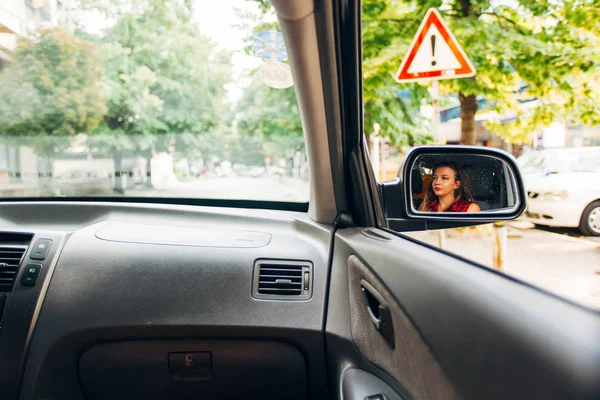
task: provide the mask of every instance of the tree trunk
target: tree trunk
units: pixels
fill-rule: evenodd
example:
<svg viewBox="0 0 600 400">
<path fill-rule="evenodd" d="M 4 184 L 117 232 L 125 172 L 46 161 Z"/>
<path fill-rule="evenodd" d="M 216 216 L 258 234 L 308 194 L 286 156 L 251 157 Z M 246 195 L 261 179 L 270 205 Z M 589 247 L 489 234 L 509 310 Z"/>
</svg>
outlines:
<svg viewBox="0 0 600 400">
<path fill-rule="evenodd" d="M 152 182 L 152 167 L 151 162 L 153 157 L 153 153 L 152 151 L 148 151 L 145 158 L 146 160 L 146 181 L 145 185 L 148 189 L 153 187 Z"/>
<path fill-rule="evenodd" d="M 113 147 L 114 174 L 114 185 L 113 189 L 116 193 L 120 194 L 124 194 L 124 190 L 122 178 L 122 155 L 119 150 L 115 147 Z"/>
<path fill-rule="evenodd" d="M 461 133 L 460 144 L 465 145 L 476 145 L 476 132 L 475 117 L 478 107 L 477 100 L 475 95 L 470 95 L 466 96 L 459 92 L 459 97 L 461 108 L 460 112 L 461 120 Z"/>
<path fill-rule="evenodd" d="M 36 167 L 38 175 L 38 180 L 37 178 L 38 186 L 39 196 L 44 197 L 54 196 L 56 194 L 54 192 L 53 175 L 52 176 L 53 166 L 52 159 L 46 157 L 38 156 L 36 162 Z M 74 194 L 66 194 L 71 196 Z"/>
<path fill-rule="evenodd" d="M 12 158 L 14 167 L 13 169 L 14 173 L 13 177 L 14 181 L 15 182 L 20 183 L 22 182 L 21 167 L 21 159 L 20 155 L 21 149 L 20 147 L 9 147 L 9 148 L 12 153 L 12 157 L 11 157 L 9 157 L 9 161 Z M 10 168 L 10 163 L 9 166 Z"/>
</svg>

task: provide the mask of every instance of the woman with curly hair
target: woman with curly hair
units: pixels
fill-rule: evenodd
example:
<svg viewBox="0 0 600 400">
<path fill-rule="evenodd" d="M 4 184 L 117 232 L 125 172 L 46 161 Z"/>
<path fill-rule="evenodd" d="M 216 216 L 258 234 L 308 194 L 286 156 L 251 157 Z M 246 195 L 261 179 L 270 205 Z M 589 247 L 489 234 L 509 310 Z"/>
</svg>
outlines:
<svg viewBox="0 0 600 400">
<path fill-rule="evenodd" d="M 439 212 L 475 212 L 480 211 L 479 205 L 475 202 L 471 193 L 470 186 L 467 177 L 463 175 L 461 170 L 456 163 L 449 162 L 438 163 L 434 168 L 433 178 L 418 211 Z"/>
</svg>

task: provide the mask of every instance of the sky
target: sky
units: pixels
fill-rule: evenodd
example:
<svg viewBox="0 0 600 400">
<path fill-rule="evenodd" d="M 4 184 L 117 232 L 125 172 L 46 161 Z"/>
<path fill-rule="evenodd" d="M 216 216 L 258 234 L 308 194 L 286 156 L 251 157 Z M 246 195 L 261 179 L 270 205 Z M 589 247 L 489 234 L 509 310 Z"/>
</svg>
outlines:
<svg viewBox="0 0 600 400">
<path fill-rule="evenodd" d="M 201 34 L 212 38 L 220 48 L 234 52 L 232 56 L 233 72 L 233 79 L 236 83 L 226 85 L 229 101 L 236 102 L 243 94 L 243 89 L 252 82 L 248 77 L 249 72 L 259 66 L 263 62 L 260 58 L 246 54 L 243 50 L 246 38 L 252 34 L 250 29 L 246 30 L 239 27 L 243 22 L 236 14 L 235 9 L 251 11 L 257 9 L 257 3 L 246 0 L 195 0 L 195 19 L 198 23 Z"/>
<path fill-rule="evenodd" d="M 251 84 L 249 73 L 259 67 L 264 61 L 258 57 L 249 55 L 244 52 L 245 40 L 252 34 L 251 27 L 245 29 L 240 27 L 244 22 L 236 13 L 236 9 L 252 12 L 258 9 L 256 2 L 245 0 L 196 0 L 194 19 L 197 23 L 201 34 L 212 39 L 218 48 L 232 52 L 233 75 L 231 84 L 226 85 L 229 101 L 233 103 L 240 99 L 243 94 L 243 90 Z M 86 27 L 86 31 L 99 34 L 107 24 L 100 13 L 92 13 L 88 12 L 77 16 Z"/>
<path fill-rule="evenodd" d="M 246 10 L 256 9 L 256 4 L 246 0 L 195 0 L 195 19 L 198 23 L 201 33 L 204 35 L 212 37 L 221 47 L 233 50 L 240 48 L 245 37 L 250 33 L 234 26 L 243 22 L 235 13 L 235 9 Z"/>
</svg>

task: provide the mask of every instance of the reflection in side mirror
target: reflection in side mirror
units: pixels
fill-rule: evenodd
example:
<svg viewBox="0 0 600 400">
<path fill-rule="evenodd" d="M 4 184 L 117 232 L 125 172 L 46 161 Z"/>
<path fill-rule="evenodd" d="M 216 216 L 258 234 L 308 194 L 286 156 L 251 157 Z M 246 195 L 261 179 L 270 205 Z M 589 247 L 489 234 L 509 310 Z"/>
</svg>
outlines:
<svg viewBox="0 0 600 400">
<path fill-rule="evenodd" d="M 400 171 L 398 180 L 379 184 L 386 218 L 390 227 L 395 230 L 434 229 L 444 227 L 463 226 L 476 223 L 510 220 L 516 218 L 526 209 L 526 197 L 523 182 L 514 157 L 503 151 L 484 147 L 468 146 L 421 146 L 413 149 L 406 155 Z"/>
<path fill-rule="evenodd" d="M 517 194 L 515 190 L 514 177 L 508 164 L 497 157 L 485 155 L 450 153 L 435 153 L 421 155 L 416 157 L 412 166 L 410 178 L 410 193 L 412 212 L 418 213 L 445 212 L 461 213 L 466 212 L 470 213 L 502 211 L 514 211 L 518 202 Z"/>
<path fill-rule="evenodd" d="M 503 151 L 484 147 L 468 146 L 421 146 L 413 149 L 406 155 L 400 170 L 398 180 L 380 183 L 379 187 L 386 219 L 390 230 L 405 231 L 447 228 L 514 219 L 520 216 L 526 209 L 526 197 L 524 185 L 514 157 Z"/>
</svg>

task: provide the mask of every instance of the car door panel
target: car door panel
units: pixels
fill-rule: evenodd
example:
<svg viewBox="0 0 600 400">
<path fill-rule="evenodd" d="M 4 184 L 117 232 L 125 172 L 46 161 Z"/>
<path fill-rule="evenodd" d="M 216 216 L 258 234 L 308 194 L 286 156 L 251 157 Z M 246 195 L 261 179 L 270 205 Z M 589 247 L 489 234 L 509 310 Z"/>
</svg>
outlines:
<svg viewBox="0 0 600 400">
<path fill-rule="evenodd" d="M 326 330 L 331 373 L 339 380 L 344 371 L 354 367 L 368 370 L 382 378 L 399 392 L 404 391 L 414 399 L 459 397 L 467 399 L 546 398 L 596 398 L 600 390 L 600 321 L 595 313 L 496 272 L 456 258 L 405 238 L 381 230 L 369 228 L 371 234 L 365 235 L 362 228 L 338 230 L 335 240 Z M 391 303 L 394 328 L 405 335 L 397 334 L 395 346 L 413 348 L 401 355 L 391 349 L 374 351 L 370 347 L 384 349 L 380 333 L 373 328 L 366 312 L 359 281 L 365 278 Z M 432 393 L 431 386 L 441 385 L 445 376 L 452 391 Z M 370 330 L 364 338 L 355 334 L 361 325 Z M 336 356 L 344 347 L 348 353 L 342 357 Z M 349 347 L 357 350 L 351 355 Z"/>
<path fill-rule="evenodd" d="M 351 255 L 348 260 L 349 295 L 352 339 L 361 353 L 368 361 L 392 376 L 410 393 L 419 393 L 417 398 L 428 399 L 436 399 L 440 398 L 451 399 L 456 398 L 454 389 L 412 323 L 377 277 L 371 271 L 357 256 Z M 374 326 L 369 315 L 370 311 L 366 300 L 363 286 L 365 282 L 374 288 L 388 305 L 390 311 L 391 321 L 386 321 L 393 326 L 393 347 L 380 331 Z"/>
</svg>

